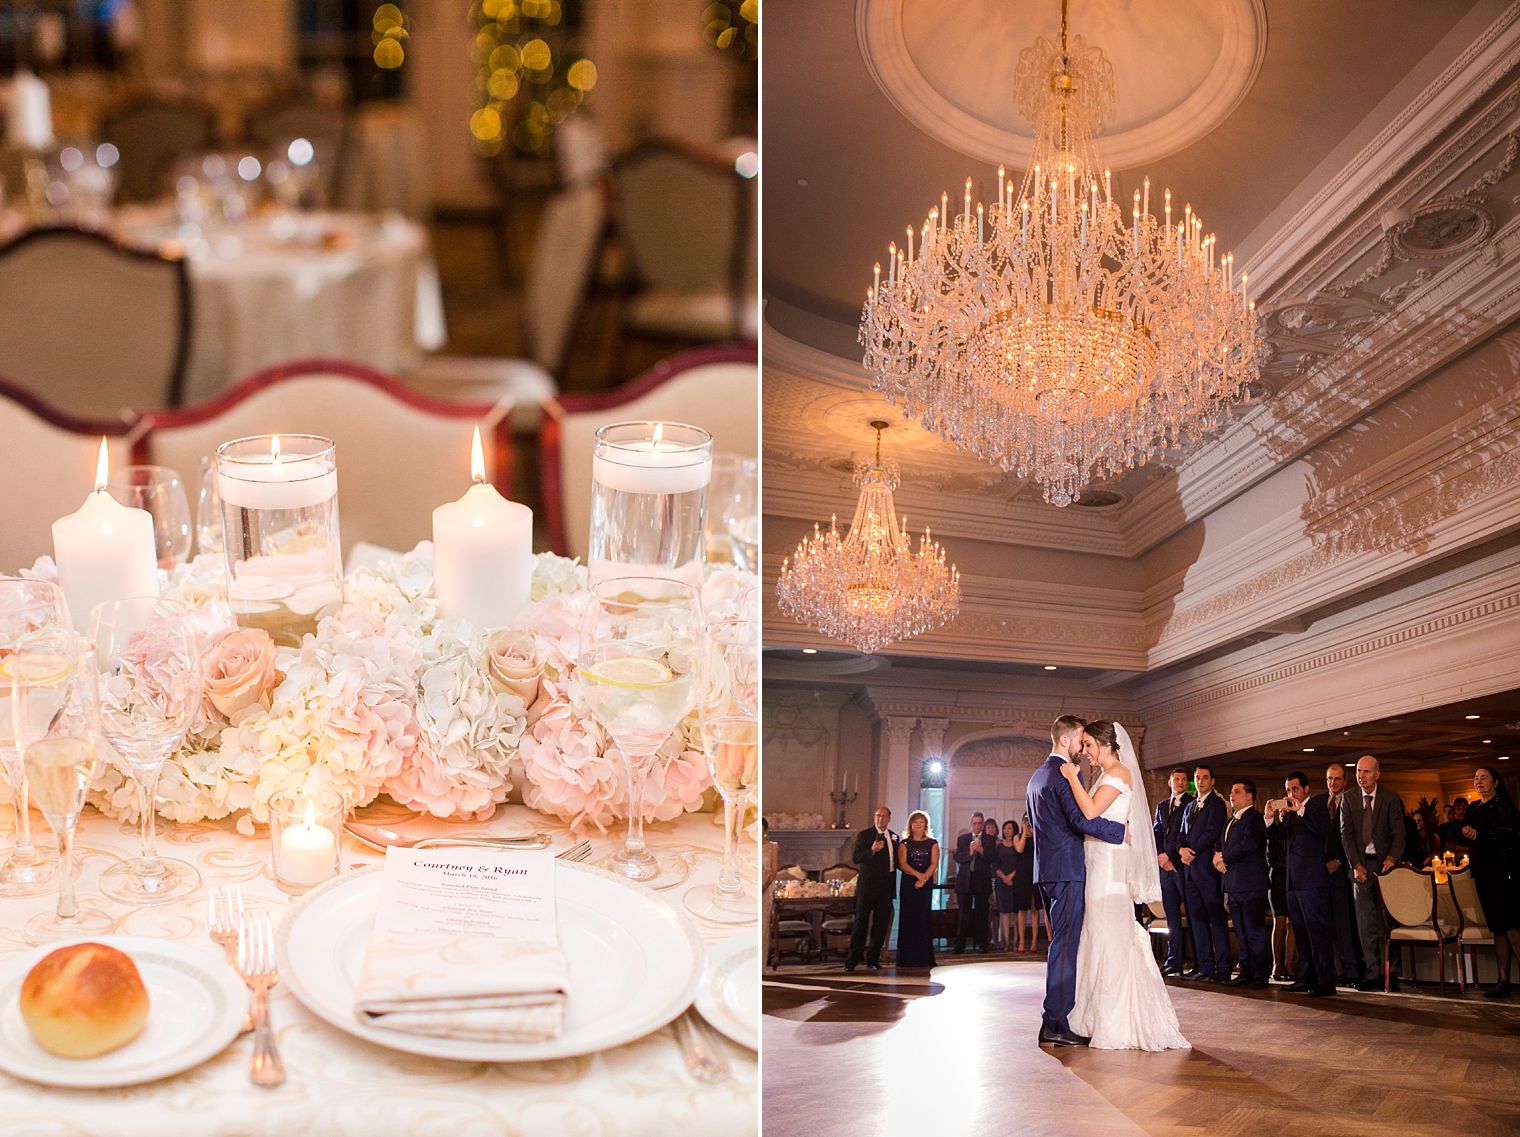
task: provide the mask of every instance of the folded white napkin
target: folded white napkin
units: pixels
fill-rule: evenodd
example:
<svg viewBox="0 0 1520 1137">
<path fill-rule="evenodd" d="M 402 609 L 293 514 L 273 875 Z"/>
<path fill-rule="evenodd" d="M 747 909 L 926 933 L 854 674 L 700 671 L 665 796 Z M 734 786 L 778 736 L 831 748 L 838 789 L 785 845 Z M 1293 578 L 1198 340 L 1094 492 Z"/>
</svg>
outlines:
<svg viewBox="0 0 1520 1137">
<path fill-rule="evenodd" d="M 380 904 L 356 993 L 355 1010 L 361 1020 L 388 1029 L 433 1036 L 493 1041 L 543 1041 L 560 1035 L 569 986 L 567 965 L 556 935 L 553 856 L 545 852 L 471 848 L 388 851 Z"/>
</svg>

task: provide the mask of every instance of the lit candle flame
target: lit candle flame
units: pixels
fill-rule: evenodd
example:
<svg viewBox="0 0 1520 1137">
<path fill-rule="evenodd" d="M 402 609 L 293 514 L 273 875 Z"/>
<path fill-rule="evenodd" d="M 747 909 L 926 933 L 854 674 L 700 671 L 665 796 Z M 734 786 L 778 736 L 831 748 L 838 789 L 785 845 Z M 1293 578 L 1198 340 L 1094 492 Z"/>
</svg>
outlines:
<svg viewBox="0 0 1520 1137">
<path fill-rule="evenodd" d="M 102 436 L 99 449 L 95 482 L 95 492 L 104 492 L 108 481 L 108 455 L 106 438 Z"/>
<path fill-rule="evenodd" d="M 273 467 L 277 472 L 281 465 L 281 452 L 279 435 L 275 435 L 272 439 L 272 446 L 271 450 Z"/>
<path fill-rule="evenodd" d="M 472 480 L 477 484 L 484 484 L 486 480 L 482 441 L 479 426 L 474 427 L 471 452 L 471 470 Z"/>
<path fill-rule="evenodd" d="M 663 428 L 663 422 L 657 422 L 652 441 L 652 448 L 658 450 L 661 439 Z"/>
<path fill-rule="evenodd" d="M 314 829 L 314 801 L 308 800 L 306 808 L 305 821 L 305 827 L 309 830 Z"/>
</svg>

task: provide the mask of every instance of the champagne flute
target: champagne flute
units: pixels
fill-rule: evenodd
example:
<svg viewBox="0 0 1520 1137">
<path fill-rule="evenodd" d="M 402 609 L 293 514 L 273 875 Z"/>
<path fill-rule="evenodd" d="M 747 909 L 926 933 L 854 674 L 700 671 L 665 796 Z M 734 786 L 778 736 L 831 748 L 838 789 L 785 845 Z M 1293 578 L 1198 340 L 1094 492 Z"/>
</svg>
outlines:
<svg viewBox="0 0 1520 1137">
<path fill-rule="evenodd" d="M 745 923 L 757 918 L 756 895 L 745 888 L 738 866 L 737 850 L 744 817 L 759 778 L 759 672 L 760 638 L 758 622 L 735 616 L 713 623 L 707 629 L 701 726 L 705 753 L 714 783 L 724 803 L 725 839 L 723 859 L 717 883 L 689 890 L 682 899 L 691 912 L 707 920 L 724 923 Z"/>
<path fill-rule="evenodd" d="M 14 844 L 0 865 L 0 896 L 23 896 L 39 894 L 48 890 L 58 858 L 52 850 L 36 849 L 32 844 L 29 802 L 29 789 L 10 707 L 9 664 L 22 637 L 46 628 L 63 629 L 71 627 L 63 592 L 57 585 L 34 579 L 0 577 L 0 761 L 12 789 L 14 813 Z"/>
<path fill-rule="evenodd" d="M 60 860 L 58 901 L 55 913 L 36 916 L 24 926 L 24 936 L 29 943 L 36 944 L 106 934 L 116 922 L 104 911 L 77 904 L 75 893 L 75 870 L 72 853 L 74 830 L 89 787 L 99 769 L 99 692 L 94 650 L 88 641 L 70 631 L 47 629 L 24 638 L 8 659 L 10 709 L 32 795 L 58 837 Z"/>
<path fill-rule="evenodd" d="M 107 486 L 109 494 L 120 503 L 146 511 L 152 517 L 157 559 L 160 568 L 171 570 L 188 559 L 191 546 L 191 515 L 186 491 L 178 473 L 166 467 L 146 465 L 119 467 L 111 471 Z"/>
<path fill-rule="evenodd" d="M 758 572 L 758 550 L 760 529 L 758 463 L 755 459 L 743 459 L 734 474 L 729 492 L 719 505 L 722 511 L 722 521 L 732 546 L 732 559 L 737 566 L 751 573 Z"/>
<path fill-rule="evenodd" d="M 165 903 L 192 893 L 200 884 L 200 874 L 188 861 L 158 856 L 155 839 L 157 784 L 167 758 L 182 742 L 201 707 L 203 685 L 193 611 L 183 603 L 152 597 L 136 597 L 104 602 L 92 611 L 91 636 L 102 671 L 101 732 L 125 763 L 137 787 L 141 829 L 141 856 L 112 866 L 101 875 L 100 892 L 112 899 L 139 904 Z"/>
<path fill-rule="evenodd" d="M 623 577 L 606 580 L 594 585 L 583 623 L 578 668 L 582 689 L 594 719 L 607 731 L 623 755 L 628 782 L 628 830 L 623 849 L 609 860 L 613 870 L 641 882 L 680 873 L 667 857 L 665 863 L 646 846 L 643 835 L 645 783 L 658 751 L 694 706 L 700 669 L 700 601 L 694 588 L 670 579 Z"/>
</svg>

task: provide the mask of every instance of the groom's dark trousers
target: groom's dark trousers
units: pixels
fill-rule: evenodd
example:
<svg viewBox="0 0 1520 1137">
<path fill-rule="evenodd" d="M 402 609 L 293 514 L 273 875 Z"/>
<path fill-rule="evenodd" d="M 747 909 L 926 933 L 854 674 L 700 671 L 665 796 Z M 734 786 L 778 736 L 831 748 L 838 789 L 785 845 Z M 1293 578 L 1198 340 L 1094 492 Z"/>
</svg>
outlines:
<svg viewBox="0 0 1520 1137">
<path fill-rule="evenodd" d="M 1077 951 L 1085 908 L 1085 873 L 1084 834 L 1116 844 L 1124 841 L 1125 825 L 1100 818 L 1088 820 L 1080 812 L 1070 786 L 1059 771 L 1065 760 L 1053 754 L 1031 777 L 1026 793 L 1027 808 L 1035 835 L 1034 879 L 1042 891 L 1049 909 L 1051 937 L 1047 958 L 1047 986 L 1041 1028 L 1053 1032 L 1069 1032 L 1068 1017 L 1074 1005 Z"/>
</svg>

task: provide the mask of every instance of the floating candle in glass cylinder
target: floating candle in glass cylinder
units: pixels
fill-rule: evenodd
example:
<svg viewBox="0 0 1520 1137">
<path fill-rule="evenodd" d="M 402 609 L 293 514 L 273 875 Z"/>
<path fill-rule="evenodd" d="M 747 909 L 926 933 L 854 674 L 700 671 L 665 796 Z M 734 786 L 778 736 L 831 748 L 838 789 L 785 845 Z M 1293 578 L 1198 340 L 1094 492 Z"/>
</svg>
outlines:
<svg viewBox="0 0 1520 1137">
<path fill-rule="evenodd" d="M 593 487 L 588 564 L 591 584 L 613 577 L 644 576 L 680 579 L 700 589 L 704 556 L 704 506 L 712 469 L 712 437 L 699 427 L 667 422 L 626 422 L 598 429 L 593 458 Z"/>
<path fill-rule="evenodd" d="M 525 506 L 506 500 L 486 479 L 479 427 L 475 428 L 472 445 L 472 485 L 459 500 L 436 508 L 433 513 L 434 591 L 444 617 L 465 619 L 481 630 L 505 626 L 515 612 L 528 602 L 532 572 L 532 511 Z"/>
<path fill-rule="evenodd" d="M 137 596 L 156 596 L 160 592 L 152 515 L 146 511 L 121 505 L 106 492 L 108 461 L 106 442 L 102 437 L 98 456 L 95 487 L 79 510 L 52 523 L 54 554 L 62 587 L 75 628 L 87 633 L 92 609 L 103 602 Z"/>
<path fill-rule="evenodd" d="M 230 605 L 240 625 L 265 629 L 280 643 L 298 647 L 302 635 L 315 629 L 318 619 L 335 609 L 342 599 L 341 547 L 339 537 L 335 445 L 331 440 L 309 435 L 280 435 L 243 438 L 224 444 L 217 449 L 217 487 L 221 500 Z"/>
<path fill-rule="evenodd" d="M 289 788 L 277 792 L 269 800 L 271 849 L 275 880 L 278 887 L 288 893 L 300 893 L 337 875 L 340 869 L 339 850 L 344 804 L 342 796 L 330 788 L 303 790 Z"/>
</svg>

